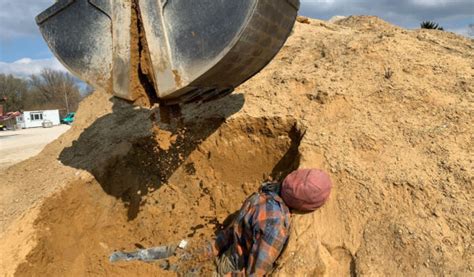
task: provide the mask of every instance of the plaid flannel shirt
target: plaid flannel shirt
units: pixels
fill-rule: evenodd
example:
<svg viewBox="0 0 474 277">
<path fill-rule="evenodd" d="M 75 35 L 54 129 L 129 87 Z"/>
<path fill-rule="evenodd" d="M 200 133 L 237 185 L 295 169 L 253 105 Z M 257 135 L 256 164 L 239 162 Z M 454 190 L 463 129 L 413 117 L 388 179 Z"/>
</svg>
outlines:
<svg viewBox="0 0 474 277">
<path fill-rule="evenodd" d="M 243 267 L 239 273 L 232 273 L 231 276 L 262 276 L 270 272 L 273 268 L 274 263 L 281 253 L 287 241 L 289 234 L 289 209 L 278 194 L 273 191 L 265 190 L 265 185 L 261 191 L 250 196 L 244 203 L 233 223 L 219 233 L 214 243 L 214 252 L 221 254 L 231 247 L 234 249 L 232 254 L 235 258 L 243 263 Z"/>
</svg>

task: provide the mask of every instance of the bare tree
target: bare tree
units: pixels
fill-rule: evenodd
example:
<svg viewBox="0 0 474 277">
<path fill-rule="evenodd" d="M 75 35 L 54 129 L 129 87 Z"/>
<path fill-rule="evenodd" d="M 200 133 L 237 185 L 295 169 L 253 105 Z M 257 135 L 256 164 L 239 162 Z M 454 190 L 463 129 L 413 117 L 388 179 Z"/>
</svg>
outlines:
<svg viewBox="0 0 474 277">
<path fill-rule="evenodd" d="M 3 104 L 6 111 L 32 110 L 53 109 L 57 109 L 61 110 L 63 114 L 69 112 L 77 110 L 78 105 L 82 98 L 77 80 L 69 74 L 64 72 L 49 69 L 45 69 L 39 74 L 30 76 L 29 80 L 18 78 L 11 75 L 0 74 L 0 99 L 7 99 Z"/>
<path fill-rule="evenodd" d="M 5 112 L 12 111 L 18 111 L 24 109 L 24 102 L 28 89 L 28 85 L 26 81 L 22 79 L 15 77 L 11 75 L 0 74 L 0 98 L 6 99 L 4 104 Z"/>
<path fill-rule="evenodd" d="M 81 99 L 81 95 L 78 87 L 74 79 L 70 74 L 45 68 L 39 75 L 32 75 L 30 78 L 30 86 L 31 88 L 28 97 L 27 106 L 31 109 L 60 109 L 68 112 L 76 110 Z"/>
</svg>

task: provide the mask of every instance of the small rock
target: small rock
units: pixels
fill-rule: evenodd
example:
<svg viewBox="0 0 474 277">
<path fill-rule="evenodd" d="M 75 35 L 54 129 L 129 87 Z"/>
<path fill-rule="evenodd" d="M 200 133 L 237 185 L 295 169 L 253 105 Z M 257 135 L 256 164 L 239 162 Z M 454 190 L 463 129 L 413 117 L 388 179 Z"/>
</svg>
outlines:
<svg viewBox="0 0 474 277">
<path fill-rule="evenodd" d="M 308 17 L 300 16 L 298 16 L 296 20 L 297 20 L 297 22 L 305 24 L 310 24 L 310 21 Z"/>
</svg>

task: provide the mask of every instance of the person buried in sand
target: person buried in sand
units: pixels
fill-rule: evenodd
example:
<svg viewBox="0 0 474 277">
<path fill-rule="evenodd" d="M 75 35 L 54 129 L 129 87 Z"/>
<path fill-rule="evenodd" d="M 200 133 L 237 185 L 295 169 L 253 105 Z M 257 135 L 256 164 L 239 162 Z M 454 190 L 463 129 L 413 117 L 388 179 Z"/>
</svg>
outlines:
<svg viewBox="0 0 474 277">
<path fill-rule="evenodd" d="M 281 182 L 269 182 L 263 183 L 259 191 L 247 198 L 231 224 L 218 233 L 217 237 L 198 253 L 182 256 L 193 257 L 199 256 L 199 260 L 208 259 L 214 259 L 216 267 L 215 276 L 262 276 L 272 271 L 275 262 L 280 255 L 289 238 L 290 218 L 290 209 L 302 212 L 311 212 L 322 206 L 328 200 L 332 186 L 330 178 L 325 172 L 317 169 L 300 169 L 291 173 Z M 174 255 L 178 246 L 162 246 L 130 253 L 118 252 L 113 253 L 109 260 L 113 262 L 121 260 L 139 260 L 150 261 L 167 258 Z M 167 267 L 172 270 L 178 270 L 178 266 Z M 182 241 L 180 247 L 184 249 L 186 242 Z"/>
</svg>

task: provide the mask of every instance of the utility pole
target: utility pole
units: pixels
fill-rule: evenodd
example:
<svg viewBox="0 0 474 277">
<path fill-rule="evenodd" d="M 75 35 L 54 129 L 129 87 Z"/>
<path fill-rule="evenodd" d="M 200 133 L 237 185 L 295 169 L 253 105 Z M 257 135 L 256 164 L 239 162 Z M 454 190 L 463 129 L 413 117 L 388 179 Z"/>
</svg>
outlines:
<svg viewBox="0 0 474 277">
<path fill-rule="evenodd" d="M 62 85 L 63 87 L 65 99 L 66 105 L 66 109 L 68 115 L 69 113 L 69 107 L 68 100 L 67 91 L 66 91 L 64 83 Z"/>
<path fill-rule="evenodd" d="M 69 112 L 69 108 L 68 99 L 67 92 L 65 92 L 65 96 L 66 106 L 66 110 L 68 114 Z"/>
</svg>

